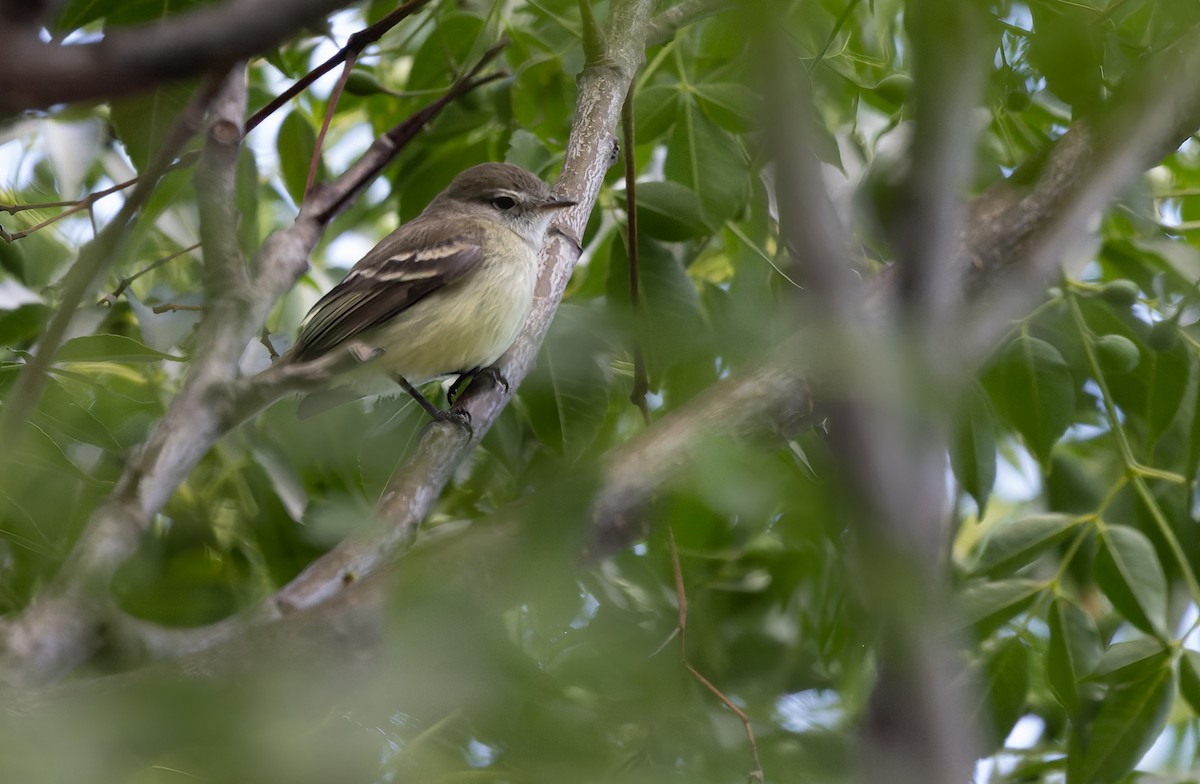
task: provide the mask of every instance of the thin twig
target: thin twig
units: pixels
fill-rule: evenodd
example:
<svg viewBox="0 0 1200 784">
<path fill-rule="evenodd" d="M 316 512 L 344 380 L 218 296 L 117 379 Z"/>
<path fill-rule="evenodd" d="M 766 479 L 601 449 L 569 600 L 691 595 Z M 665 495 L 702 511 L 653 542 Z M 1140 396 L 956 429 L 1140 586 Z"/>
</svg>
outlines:
<svg viewBox="0 0 1200 784">
<path fill-rule="evenodd" d="M 266 349 L 272 362 L 273 362 L 281 357 L 276 350 L 270 338 L 271 334 L 268 328 L 264 325 L 259 337 L 259 341 Z"/>
<path fill-rule="evenodd" d="M 0 212 L 7 212 L 14 215 L 27 210 L 50 209 L 65 207 L 70 208 L 34 226 L 17 232 L 8 232 L 0 228 L 0 238 L 11 242 L 29 235 L 83 209 L 88 209 L 92 220 L 94 234 L 98 234 L 92 209 L 96 202 L 107 196 L 136 185 L 140 177 L 134 177 L 102 190 L 95 192 L 77 200 L 39 203 L 25 205 L 0 203 Z M 187 152 L 165 168 L 159 176 L 164 175 L 172 171 L 192 165 L 198 158 L 198 152 Z"/>
<path fill-rule="evenodd" d="M 681 662 L 689 673 L 702 685 L 722 702 L 742 723 L 748 739 L 752 762 L 752 767 L 749 776 L 752 781 L 764 782 L 764 774 L 759 755 L 755 737 L 749 716 L 726 695 L 695 668 L 688 659 L 686 649 L 686 626 L 688 614 L 688 602 L 676 543 L 672 527 L 668 524 L 667 533 L 678 606 L 678 614 L 677 627 Z"/>
<path fill-rule="evenodd" d="M 155 314 L 160 314 L 169 312 L 186 311 L 203 312 L 206 306 L 200 305 L 191 305 L 172 303 L 165 303 L 153 307 L 151 311 Z"/>
<path fill-rule="evenodd" d="M 16 232 L 5 232 L 3 238 L 9 242 L 13 242 L 38 231 L 84 209 L 90 210 L 96 201 L 133 185 L 138 181 L 136 177 L 105 189 L 90 194 L 78 200 L 61 201 L 22 205 L 12 204 L 0 204 L 0 211 L 15 215 L 23 211 L 42 209 L 52 209 L 66 207 L 67 209 L 35 225 Z"/>
<path fill-rule="evenodd" d="M 249 132 L 269 116 L 291 100 L 319 78 L 346 60 L 352 52 L 356 57 L 371 43 L 375 42 L 394 26 L 427 4 L 431 0 L 411 0 L 397 8 L 374 24 L 351 35 L 344 47 L 337 53 L 311 71 L 253 115 L 246 123 L 245 130 Z"/>
<path fill-rule="evenodd" d="M 190 253 L 200 248 L 201 243 L 197 242 L 187 247 L 153 262 L 142 269 L 120 280 L 117 287 L 108 295 L 102 299 L 101 303 L 113 304 L 129 287 L 135 281 L 146 274 L 166 264 L 175 259 Z"/>
<path fill-rule="evenodd" d="M 343 70 L 330 95 L 321 127 L 316 140 L 304 191 L 304 195 L 310 192 L 314 184 L 320 165 L 323 145 L 335 111 L 349 76 L 357 60 L 357 53 L 349 52 L 346 57 Z"/>
</svg>

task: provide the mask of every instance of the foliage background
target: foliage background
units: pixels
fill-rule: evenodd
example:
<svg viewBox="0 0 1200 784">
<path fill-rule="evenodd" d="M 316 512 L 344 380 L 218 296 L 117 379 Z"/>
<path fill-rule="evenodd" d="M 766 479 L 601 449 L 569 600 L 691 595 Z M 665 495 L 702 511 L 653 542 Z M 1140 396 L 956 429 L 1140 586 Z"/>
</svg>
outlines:
<svg viewBox="0 0 1200 784">
<path fill-rule="evenodd" d="M 962 396 L 923 392 L 928 409 L 952 430 L 944 460 L 950 511 L 939 575 L 956 609 L 944 615 L 885 603 L 862 583 L 896 553 L 862 547 L 828 418 L 799 436 L 711 437 L 648 509 L 646 539 L 598 562 L 580 563 L 605 456 L 646 427 L 631 400 L 634 344 L 647 360 L 650 421 L 666 420 L 721 379 L 750 370 L 803 324 L 816 348 L 831 336 L 796 308 L 805 259 L 789 260 L 775 199 L 763 54 L 751 12 L 720 8 L 648 49 L 634 100 L 638 197 L 641 314 L 630 316 L 625 189 L 619 165 L 611 169 L 583 239 L 585 250 L 533 373 L 446 490 L 386 587 L 388 614 L 381 640 L 257 669 L 252 646 L 238 675 L 205 680 L 145 669 L 135 652 L 102 648 L 74 676 L 82 685 L 1 720 L 0 779 L 7 781 L 629 781 L 740 781 L 753 767 L 741 722 L 681 664 L 674 641 L 678 605 L 668 532 L 673 532 L 688 600 L 687 661 L 749 714 L 767 782 L 854 780 L 879 673 L 881 630 L 898 614 L 918 617 L 917 633 L 953 647 L 944 678 L 968 689 L 960 723 L 976 729 L 977 780 L 1115 782 L 1138 765 L 1143 780 L 1194 781 L 1200 678 L 1195 481 L 1200 464 L 1196 284 L 1200 276 L 1200 150 L 1192 137 L 1126 187 L 1073 243 L 1060 276 L 984 355 L 964 359 Z M 0 614 L 17 615 L 53 580 L 86 521 L 180 387 L 203 302 L 195 180 L 186 166 L 165 175 L 132 228 L 99 296 L 81 309 L 22 442 L 0 455 Z M 506 159 L 554 180 L 571 127 L 586 22 L 576 2 L 432 3 L 365 50 L 333 115 L 321 166 L 338 173 L 379 134 L 438 94 L 503 35 L 506 78 L 453 103 L 323 235 L 309 273 L 272 312 L 267 326 L 281 351 L 310 305 L 376 240 L 413 215 L 463 167 Z M 298 423 L 293 399 L 278 403 L 220 440 L 174 495 L 109 589 L 123 614 L 172 629 L 216 623 L 268 596 L 362 523 L 421 432 L 423 416 L 405 399 L 348 405 Z M 1193 38 L 1200 8 L 1184 0 L 997 0 L 980 4 L 987 75 L 976 106 L 959 107 L 974 150 L 963 199 L 1034 182 L 1055 144 L 1077 124 L 1103 115 L 1138 70 Z M 807 83 L 816 122 L 810 139 L 863 278 L 888 269 L 907 229 L 902 185 L 910 175 L 914 100 L 910 5 L 898 0 L 818 0 L 768 4 L 791 49 L 781 66 Z M 11 115 L 0 132 L 3 202 L 21 205 L 82 199 L 141 172 L 198 82 L 184 80 L 128 97 Z M 4 215 L 4 230 L 30 234 L 0 245 L 0 406 L 46 326 L 81 243 L 116 212 L 121 192 L 37 231 L 61 206 Z M 249 134 L 237 168 L 238 244 L 247 255 L 294 217 L 336 71 Z M 256 110 L 394 5 L 360 2 L 249 64 L 250 108 Z M 54 39 L 87 41 L 114 29 L 191 11 L 205 2 L 69 1 L 47 26 Z M 267 348 L 251 343 L 240 363 L 247 374 L 269 365 Z"/>
</svg>

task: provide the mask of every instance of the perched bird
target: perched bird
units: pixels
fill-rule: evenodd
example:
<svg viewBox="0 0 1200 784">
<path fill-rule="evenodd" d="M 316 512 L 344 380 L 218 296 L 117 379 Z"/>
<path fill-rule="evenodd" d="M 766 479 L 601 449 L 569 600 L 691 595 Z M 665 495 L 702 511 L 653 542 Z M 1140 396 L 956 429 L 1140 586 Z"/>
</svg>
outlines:
<svg viewBox="0 0 1200 784">
<path fill-rule="evenodd" d="M 514 341 L 531 308 L 538 269 L 537 255 L 554 212 L 576 203 L 555 195 L 542 180 L 518 166 L 488 162 L 463 171 L 414 219 L 400 226 L 371 250 L 309 312 L 294 345 L 281 360 L 303 362 L 354 346 L 371 350 L 361 367 L 340 375 L 333 384 L 360 386 L 365 377 L 384 373 L 402 386 L 435 420 L 462 419 L 461 415 L 436 408 L 416 387 L 439 377 L 459 375 L 450 392 L 451 401 L 462 383 L 484 372 L 508 386 L 492 366 Z M 329 406 L 317 393 L 302 401 L 298 414 L 307 417 Z"/>
</svg>

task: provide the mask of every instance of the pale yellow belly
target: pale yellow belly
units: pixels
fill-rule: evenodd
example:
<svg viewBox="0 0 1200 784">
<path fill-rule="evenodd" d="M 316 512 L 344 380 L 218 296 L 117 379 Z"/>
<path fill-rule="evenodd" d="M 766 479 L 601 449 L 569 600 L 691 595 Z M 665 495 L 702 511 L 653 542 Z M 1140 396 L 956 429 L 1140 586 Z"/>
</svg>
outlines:
<svg viewBox="0 0 1200 784">
<path fill-rule="evenodd" d="M 487 262 L 459 283 L 443 289 L 412 306 L 383 327 L 362 334 L 357 339 L 369 345 L 384 348 L 384 354 L 369 365 L 371 369 L 401 375 L 412 384 L 420 384 L 441 376 L 492 365 L 513 342 L 531 308 L 536 277 L 536 261 L 531 259 L 529 264 L 512 264 L 501 267 Z"/>
</svg>

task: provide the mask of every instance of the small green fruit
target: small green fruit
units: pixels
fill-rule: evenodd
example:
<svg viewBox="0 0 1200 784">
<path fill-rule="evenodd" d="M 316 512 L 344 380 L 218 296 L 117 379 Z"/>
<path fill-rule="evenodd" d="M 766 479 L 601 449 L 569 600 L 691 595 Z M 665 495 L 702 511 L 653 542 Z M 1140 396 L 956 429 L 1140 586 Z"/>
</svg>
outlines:
<svg viewBox="0 0 1200 784">
<path fill-rule="evenodd" d="M 1121 279 L 1108 282 L 1099 290 L 1099 297 L 1115 307 L 1122 308 L 1128 308 L 1136 302 L 1139 294 L 1138 285 L 1129 280 Z"/>
<path fill-rule="evenodd" d="M 1130 340 L 1123 336 L 1115 334 L 1108 334 L 1101 337 L 1095 342 L 1101 364 L 1105 369 L 1115 373 L 1127 373 L 1136 368 L 1140 360 L 1140 353 L 1138 347 Z"/>
<path fill-rule="evenodd" d="M 365 71 L 353 70 L 348 77 L 343 90 L 351 95 L 366 96 L 390 92 L 371 74 Z"/>
<path fill-rule="evenodd" d="M 1148 345 L 1154 350 L 1160 352 L 1170 351 L 1178 345 L 1180 338 L 1178 325 L 1172 318 L 1155 323 L 1152 327 L 1147 339 Z"/>
</svg>

